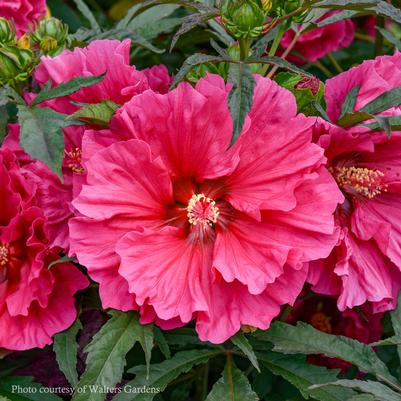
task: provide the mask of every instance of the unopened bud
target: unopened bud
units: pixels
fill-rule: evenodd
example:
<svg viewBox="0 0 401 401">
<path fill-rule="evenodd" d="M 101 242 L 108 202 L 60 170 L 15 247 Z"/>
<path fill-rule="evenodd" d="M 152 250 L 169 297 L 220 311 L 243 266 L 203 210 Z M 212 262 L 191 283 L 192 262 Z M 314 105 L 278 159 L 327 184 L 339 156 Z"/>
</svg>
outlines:
<svg viewBox="0 0 401 401">
<path fill-rule="evenodd" d="M 38 45 L 40 49 L 43 53 L 48 54 L 54 55 L 59 51 L 65 48 L 67 44 L 68 34 L 68 26 L 61 21 L 54 17 L 50 17 L 41 20 L 38 24 L 34 32 L 33 31 L 30 35 L 32 42 Z"/>
<path fill-rule="evenodd" d="M 0 45 L 15 45 L 16 43 L 16 30 L 14 24 L 10 21 L 2 17 L 0 17 Z"/>
<path fill-rule="evenodd" d="M 265 18 L 263 9 L 256 0 L 225 0 L 222 5 L 221 9 L 222 19 L 225 26 L 236 38 L 247 38 L 259 36 L 262 32 Z"/>
<path fill-rule="evenodd" d="M 13 86 L 28 79 L 33 69 L 33 55 L 31 51 L 27 49 L 22 49 L 15 46 L 4 46 L 0 48 L 0 85 L 9 84 L 7 85 Z"/>
<path fill-rule="evenodd" d="M 273 0 L 261 0 L 262 7 L 264 14 L 268 14 L 272 8 L 273 6 Z"/>
</svg>

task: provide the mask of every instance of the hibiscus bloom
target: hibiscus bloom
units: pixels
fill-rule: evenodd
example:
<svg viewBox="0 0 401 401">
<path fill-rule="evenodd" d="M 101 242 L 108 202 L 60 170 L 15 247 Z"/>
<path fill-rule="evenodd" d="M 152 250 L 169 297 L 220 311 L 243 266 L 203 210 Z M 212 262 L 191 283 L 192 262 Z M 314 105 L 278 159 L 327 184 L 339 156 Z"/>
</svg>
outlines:
<svg viewBox="0 0 401 401">
<path fill-rule="evenodd" d="M 184 324 L 195 318 L 200 339 L 221 343 L 237 332 L 243 324 L 266 329 L 280 310 L 280 305 L 294 302 L 305 281 L 308 261 L 327 256 L 337 241 L 332 213 L 342 197 L 326 168 L 323 150 L 311 141 L 313 119 L 298 114 L 293 95 L 270 80 L 258 76 L 253 106 L 240 137 L 233 147 L 229 147 L 233 125 L 227 105 L 227 88 L 220 77 L 210 75 L 192 88 L 187 82 L 165 95 L 147 91 L 137 96 L 118 110 L 109 131 L 84 133 L 84 150 L 86 154 L 87 183 L 72 204 L 81 215 L 71 220 L 70 227 L 72 249 L 93 279 L 99 282 L 103 306 L 127 310 L 139 306 L 154 315 L 170 324 Z"/>
<path fill-rule="evenodd" d="M 301 34 L 293 48 L 293 52 L 297 53 L 303 57 L 301 58 L 295 55 L 288 57 L 295 62 L 303 63 L 307 61 L 315 61 L 325 56 L 330 53 L 349 46 L 354 41 L 355 27 L 353 21 L 350 19 L 346 19 L 322 27 L 316 28 Z M 281 41 L 281 44 L 284 49 L 290 45 L 297 33 L 293 30 L 289 30 L 284 35 Z M 329 12 L 318 21 L 321 21 L 333 15 L 333 12 Z"/>
<path fill-rule="evenodd" d="M 50 177 L 52 173 L 40 162 L 21 163 L 13 151 L 4 146 L 0 150 L 0 197 L 1 201 L 0 216 L 0 348 L 15 350 L 22 350 L 44 346 L 51 343 L 53 335 L 68 328 L 76 318 L 76 311 L 74 303 L 74 294 L 87 286 L 89 280 L 71 263 L 60 263 L 50 267 L 51 263 L 59 259 L 60 248 L 51 246 L 54 240 L 51 235 L 53 231 L 52 224 L 47 220 L 46 211 L 49 207 L 48 190 L 58 178 Z M 51 197 L 57 194 L 53 191 Z"/>
<path fill-rule="evenodd" d="M 371 305 L 366 305 L 358 311 L 349 309 L 341 313 L 337 308 L 335 298 L 327 296 L 312 294 L 309 293 L 306 297 L 298 299 L 287 319 L 288 323 L 294 324 L 300 321 L 310 324 L 318 330 L 329 334 L 345 336 L 359 341 L 366 344 L 372 343 L 380 340 L 382 332 L 381 320 L 384 314 L 372 314 Z M 344 372 L 348 370 L 352 365 L 339 359 L 326 357 L 322 355 L 313 355 L 308 357 L 308 362 L 313 364 L 330 368 L 340 368 Z"/>
<path fill-rule="evenodd" d="M 6 0 L 0 2 L 0 16 L 14 21 L 16 28 L 17 35 L 20 36 L 29 31 L 29 27 L 38 21 L 42 17 L 46 14 L 46 0 Z"/>
</svg>

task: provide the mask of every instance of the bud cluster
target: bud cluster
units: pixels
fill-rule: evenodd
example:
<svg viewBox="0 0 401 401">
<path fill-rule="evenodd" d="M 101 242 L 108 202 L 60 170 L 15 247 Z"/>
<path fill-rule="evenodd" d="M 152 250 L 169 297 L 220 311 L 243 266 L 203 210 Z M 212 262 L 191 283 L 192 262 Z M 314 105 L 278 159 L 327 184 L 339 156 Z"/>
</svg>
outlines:
<svg viewBox="0 0 401 401">
<path fill-rule="evenodd" d="M 19 47 L 15 27 L 12 21 L 10 21 L 0 16 L 0 85 L 9 85 L 16 88 L 20 83 L 25 81 L 28 79 L 33 68 L 33 55 L 30 50 Z"/>
</svg>

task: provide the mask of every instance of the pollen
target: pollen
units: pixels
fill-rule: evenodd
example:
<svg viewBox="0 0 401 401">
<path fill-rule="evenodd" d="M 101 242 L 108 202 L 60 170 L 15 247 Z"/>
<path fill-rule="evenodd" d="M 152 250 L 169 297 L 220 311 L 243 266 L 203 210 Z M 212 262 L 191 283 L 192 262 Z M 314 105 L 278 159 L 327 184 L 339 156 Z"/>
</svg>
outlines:
<svg viewBox="0 0 401 401">
<path fill-rule="evenodd" d="M 80 148 L 76 147 L 77 148 L 74 148 L 69 151 L 65 151 L 65 154 L 67 158 L 67 166 L 75 173 L 80 174 L 84 174 L 85 170 L 82 166 L 81 161 L 82 163 L 82 152 Z"/>
<path fill-rule="evenodd" d="M 353 167 L 343 167 L 338 170 L 336 179 L 340 187 L 354 195 L 358 194 L 370 199 L 374 198 L 382 193 L 387 191 L 387 185 L 383 183 L 384 173 L 379 170 L 357 167 L 351 166 Z"/>
<path fill-rule="evenodd" d="M 8 264 L 9 260 L 9 250 L 8 246 L 5 245 L 0 243 L 0 266 L 5 266 Z"/>
<path fill-rule="evenodd" d="M 194 226 L 201 224 L 204 226 L 212 226 L 217 222 L 220 212 L 218 207 L 216 206 L 216 202 L 203 194 L 194 194 L 189 201 L 186 209 L 189 223 Z"/>
</svg>

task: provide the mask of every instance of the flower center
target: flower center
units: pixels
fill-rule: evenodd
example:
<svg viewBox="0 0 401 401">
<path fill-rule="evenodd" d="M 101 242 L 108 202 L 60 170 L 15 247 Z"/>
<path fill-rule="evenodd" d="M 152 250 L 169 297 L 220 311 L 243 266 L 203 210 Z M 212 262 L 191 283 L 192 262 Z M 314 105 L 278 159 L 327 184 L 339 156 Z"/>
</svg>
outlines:
<svg viewBox="0 0 401 401">
<path fill-rule="evenodd" d="M 310 322 L 312 326 L 318 330 L 329 334 L 332 333 L 332 326 L 330 322 L 330 318 L 323 313 L 321 312 L 317 312 L 311 317 L 311 321 Z"/>
<path fill-rule="evenodd" d="M 199 224 L 206 226 L 211 226 L 216 223 L 220 212 L 218 207 L 216 205 L 215 201 L 208 197 L 203 194 L 194 194 L 189 201 L 186 209 L 187 213 L 188 220 L 190 224 L 195 226 Z"/>
<path fill-rule="evenodd" d="M 8 246 L 5 245 L 0 243 L 0 267 L 3 267 L 7 265 L 9 261 L 9 250 Z"/>
<path fill-rule="evenodd" d="M 387 185 L 383 183 L 384 173 L 379 170 L 372 170 L 372 169 L 356 167 L 352 166 L 353 167 L 342 167 L 337 172 L 336 180 L 341 188 L 354 195 L 359 194 L 371 199 L 382 193 L 387 191 Z"/>
<path fill-rule="evenodd" d="M 85 170 L 82 166 L 81 162 L 82 160 L 82 152 L 80 148 L 76 147 L 77 148 L 74 148 L 69 151 L 65 151 L 65 155 L 67 156 L 67 166 L 75 173 L 80 174 L 84 174 Z"/>
</svg>

